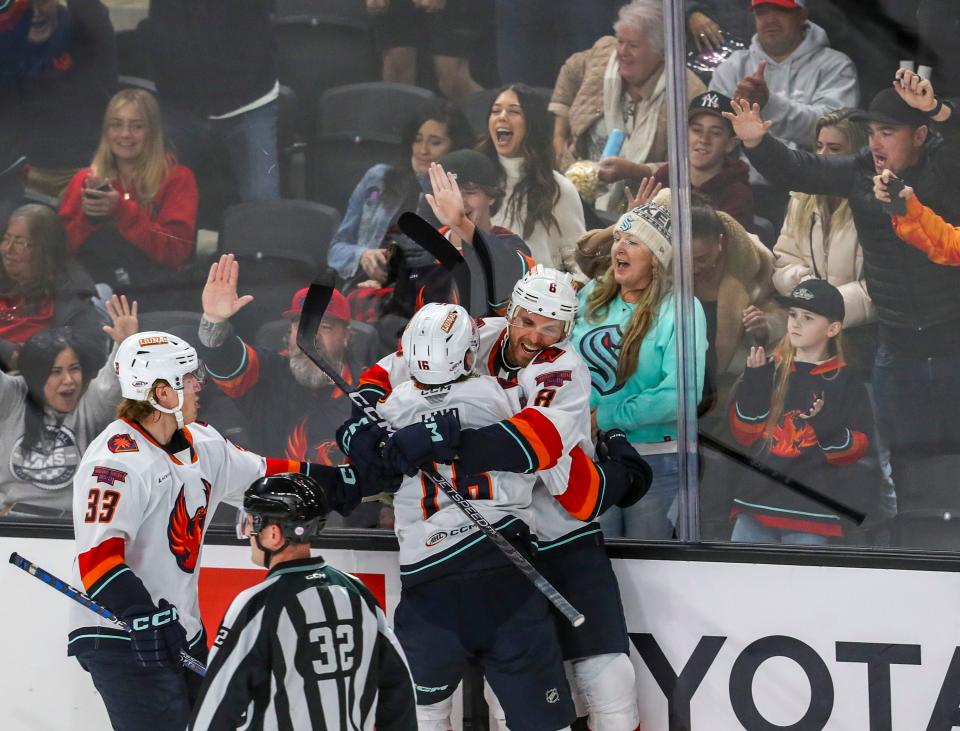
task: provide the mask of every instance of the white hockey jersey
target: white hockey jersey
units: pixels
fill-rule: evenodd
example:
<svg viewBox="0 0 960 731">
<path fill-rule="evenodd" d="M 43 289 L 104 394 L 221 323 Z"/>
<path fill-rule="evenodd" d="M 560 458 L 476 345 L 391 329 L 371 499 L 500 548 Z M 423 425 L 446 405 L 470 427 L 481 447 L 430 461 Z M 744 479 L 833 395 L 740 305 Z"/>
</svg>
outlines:
<svg viewBox="0 0 960 731">
<path fill-rule="evenodd" d="M 135 422 L 116 419 L 90 445 L 80 463 L 75 477 L 73 511 L 76 548 L 72 583 L 109 607 L 110 587 L 124 585 L 123 573 L 130 571 L 140 580 L 154 606 L 163 598 L 177 607 L 191 647 L 203 637 L 198 598 L 199 561 L 207 522 L 223 499 L 241 506 L 244 490 L 267 471 L 265 458 L 234 446 L 209 425 L 195 423 L 182 430 L 190 446 L 172 456 Z M 90 646 L 103 648 L 130 637 L 82 606 L 76 605 L 71 610 L 69 654 Z"/>
<path fill-rule="evenodd" d="M 454 556 L 462 560 L 464 552 L 485 540 L 478 528 L 422 472 L 413 477 L 406 477 L 394 498 L 396 532 L 399 540 L 401 577 L 407 583 L 421 581 L 444 571 L 443 563 Z M 511 416 L 521 408 L 518 388 L 512 384 L 503 384 L 490 376 L 476 376 L 450 384 L 425 388 L 409 379 L 396 386 L 384 402 L 378 405 L 378 411 L 388 423 L 397 428 L 407 426 L 441 412 L 455 412 L 463 428 L 486 426 Z M 491 525 L 510 534 L 534 530 L 531 500 L 536 478 L 532 475 L 501 472 L 487 472 L 476 475 L 460 475 L 449 465 L 437 464 L 437 469 L 462 495 L 472 501 L 474 506 Z"/>
<path fill-rule="evenodd" d="M 507 321 L 503 318 L 483 318 L 477 320 L 480 339 L 477 368 L 479 372 L 517 383 L 520 390 L 521 408 L 514 412 L 514 424 L 529 447 L 530 471 L 535 471 L 544 486 L 533 491 L 537 536 L 541 550 L 565 544 L 574 538 L 601 532 L 598 524 L 573 517 L 574 508 L 564 508 L 551 496 L 561 496 L 571 490 L 583 494 L 583 501 L 590 502 L 594 493 L 603 486 L 596 484 L 596 471 L 587 469 L 594 452 L 590 431 L 590 376 L 585 364 L 568 341 L 563 341 L 540 352 L 529 365 L 521 369 L 509 369 L 504 362 L 501 353 L 507 338 Z M 383 358 L 362 376 L 360 391 L 368 384 L 376 392 L 389 394 L 396 385 L 409 380 L 409 373 L 401 353 L 394 353 Z"/>
</svg>

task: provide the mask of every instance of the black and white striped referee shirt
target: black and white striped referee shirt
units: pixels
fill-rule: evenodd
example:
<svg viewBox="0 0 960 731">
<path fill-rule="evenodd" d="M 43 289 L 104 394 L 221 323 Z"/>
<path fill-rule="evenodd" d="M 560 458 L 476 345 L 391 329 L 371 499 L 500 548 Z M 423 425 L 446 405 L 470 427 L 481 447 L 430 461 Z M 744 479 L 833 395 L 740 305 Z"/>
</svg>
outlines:
<svg viewBox="0 0 960 731">
<path fill-rule="evenodd" d="M 403 652 L 375 598 L 359 580 L 329 566 L 319 557 L 285 562 L 273 568 L 263 582 L 237 595 L 224 617 L 211 654 L 207 673 L 189 729 L 210 730 L 245 728 L 257 729 L 342 731 L 417 731 L 414 685 Z"/>
</svg>

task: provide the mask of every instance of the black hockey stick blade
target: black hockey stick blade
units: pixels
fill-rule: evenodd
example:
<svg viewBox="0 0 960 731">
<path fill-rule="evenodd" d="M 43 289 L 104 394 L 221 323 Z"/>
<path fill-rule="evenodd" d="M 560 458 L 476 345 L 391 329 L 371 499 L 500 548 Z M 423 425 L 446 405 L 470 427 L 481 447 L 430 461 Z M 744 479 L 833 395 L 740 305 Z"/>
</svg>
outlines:
<svg viewBox="0 0 960 731">
<path fill-rule="evenodd" d="M 699 431 L 699 440 L 708 447 L 770 479 L 779 483 L 786 488 L 823 506 L 852 521 L 857 525 L 862 525 L 866 518 L 866 514 L 842 502 L 765 465 L 757 460 L 732 448 L 710 435 Z"/>
<path fill-rule="evenodd" d="M 414 212 L 406 211 L 398 218 L 398 226 L 405 235 L 423 248 L 440 263 L 442 267 L 451 273 L 457 288 L 461 305 L 469 310 L 471 301 L 471 281 L 469 269 L 459 251 L 436 229 L 427 221 Z"/>
</svg>

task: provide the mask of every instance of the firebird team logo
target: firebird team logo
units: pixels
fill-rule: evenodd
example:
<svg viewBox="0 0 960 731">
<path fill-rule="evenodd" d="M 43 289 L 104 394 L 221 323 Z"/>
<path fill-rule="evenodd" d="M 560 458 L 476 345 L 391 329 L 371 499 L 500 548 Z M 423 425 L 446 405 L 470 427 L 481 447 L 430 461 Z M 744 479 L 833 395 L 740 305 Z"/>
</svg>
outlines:
<svg viewBox="0 0 960 731">
<path fill-rule="evenodd" d="M 128 433 L 114 435 L 107 442 L 107 449 L 112 453 L 120 453 L 135 452 L 140 451 L 136 442 Z"/>
<path fill-rule="evenodd" d="M 203 504 L 197 507 L 193 515 L 190 515 L 185 494 L 186 485 L 182 484 L 170 514 L 167 531 L 169 548 L 181 570 L 187 573 L 193 573 L 197 566 L 212 486 L 208 481 L 201 478 L 204 496 Z"/>
</svg>

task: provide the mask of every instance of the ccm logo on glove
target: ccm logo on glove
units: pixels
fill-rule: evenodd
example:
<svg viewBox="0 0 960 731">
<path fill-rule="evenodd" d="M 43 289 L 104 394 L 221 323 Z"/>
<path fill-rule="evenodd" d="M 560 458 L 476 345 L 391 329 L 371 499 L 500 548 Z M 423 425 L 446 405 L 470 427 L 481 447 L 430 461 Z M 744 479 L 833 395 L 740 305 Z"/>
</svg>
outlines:
<svg viewBox="0 0 960 731">
<path fill-rule="evenodd" d="M 149 629 L 151 627 L 160 627 L 179 620 L 179 615 L 175 606 L 170 606 L 151 615 L 132 618 L 131 626 L 134 631 L 141 631 Z"/>
</svg>

